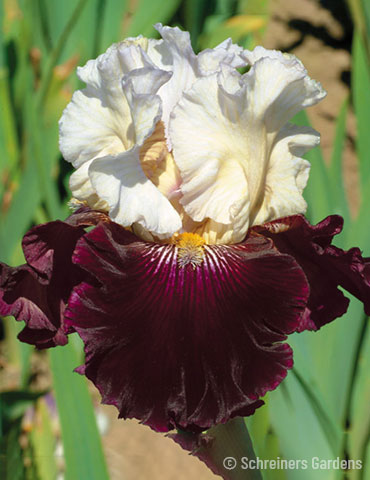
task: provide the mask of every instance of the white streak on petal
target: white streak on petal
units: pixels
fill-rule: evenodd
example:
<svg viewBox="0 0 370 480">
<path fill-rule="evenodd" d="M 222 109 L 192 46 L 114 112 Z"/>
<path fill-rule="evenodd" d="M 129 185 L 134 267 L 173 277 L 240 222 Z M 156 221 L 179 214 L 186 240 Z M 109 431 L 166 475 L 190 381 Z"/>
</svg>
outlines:
<svg viewBox="0 0 370 480">
<path fill-rule="evenodd" d="M 170 236 L 181 228 L 180 217 L 168 201 L 145 175 L 140 166 L 139 159 L 139 149 L 136 148 L 128 152 L 123 153 L 115 157 L 107 157 L 94 160 L 89 169 L 89 173 L 93 186 L 100 198 L 106 201 L 110 208 L 109 216 L 116 222 L 127 227 L 135 223 L 139 224 L 147 230 L 156 234 Z"/>
</svg>

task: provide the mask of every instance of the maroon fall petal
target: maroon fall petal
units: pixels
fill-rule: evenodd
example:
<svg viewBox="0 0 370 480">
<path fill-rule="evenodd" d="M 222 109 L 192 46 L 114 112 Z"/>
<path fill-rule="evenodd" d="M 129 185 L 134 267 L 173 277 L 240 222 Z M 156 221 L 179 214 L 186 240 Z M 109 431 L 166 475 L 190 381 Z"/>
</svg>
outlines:
<svg viewBox="0 0 370 480">
<path fill-rule="evenodd" d="M 349 301 L 338 288 L 339 285 L 363 302 L 366 314 L 370 315 L 370 258 L 362 258 L 360 249 L 355 248 L 345 251 L 331 244 L 333 237 L 341 232 L 344 220 L 339 216 L 335 215 L 328 217 L 316 225 L 311 225 L 302 215 L 297 215 L 280 219 L 253 229 L 270 237 L 279 251 L 293 256 L 306 274 L 310 287 L 310 297 L 302 319 L 300 331 L 307 330 L 316 330 L 325 324 L 344 314 L 347 310 Z"/>
<path fill-rule="evenodd" d="M 86 361 L 79 371 L 92 380 L 99 389 L 104 403 L 113 404 L 118 408 L 121 417 L 138 419 L 158 431 L 167 431 L 174 428 L 196 432 L 227 421 L 235 415 L 250 415 L 263 403 L 259 398 L 280 383 L 292 365 L 292 350 L 284 341 L 287 335 L 299 329 L 300 321 L 309 293 L 305 275 L 292 257 L 278 252 L 270 240 L 260 235 L 251 235 L 243 244 L 224 246 L 204 246 L 204 261 L 196 267 L 178 264 L 178 247 L 143 242 L 114 223 L 100 224 L 80 239 L 75 250 L 74 261 L 95 276 L 100 286 L 85 281 L 73 290 L 66 312 L 66 323 L 78 332 L 85 344 Z"/>
<path fill-rule="evenodd" d="M 56 221 L 37 226 L 31 229 L 25 236 L 22 243 L 27 264 L 19 267 L 10 267 L 4 264 L 0 264 L 0 315 L 13 315 L 19 321 L 26 321 L 26 326 L 19 335 L 19 340 L 35 345 L 39 348 L 46 348 L 66 344 L 68 331 L 64 324 L 64 310 L 73 287 L 80 283 L 87 276 L 85 272 L 72 263 L 72 254 L 77 242 L 85 232 L 83 226 L 92 224 L 92 212 L 85 213 L 81 211 L 68 218 L 66 222 Z M 94 223 L 102 218 L 98 215 Z"/>
</svg>

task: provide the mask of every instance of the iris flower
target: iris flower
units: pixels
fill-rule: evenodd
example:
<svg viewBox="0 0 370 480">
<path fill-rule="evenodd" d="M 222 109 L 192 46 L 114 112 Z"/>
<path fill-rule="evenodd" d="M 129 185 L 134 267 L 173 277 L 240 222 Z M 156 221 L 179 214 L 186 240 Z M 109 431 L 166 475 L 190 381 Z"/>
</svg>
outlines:
<svg viewBox="0 0 370 480">
<path fill-rule="evenodd" d="M 306 204 L 302 194 L 308 179 L 310 165 L 301 155 L 319 143 L 319 134 L 312 129 L 287 123 L 297 112 L 320 101 L 326 94 L 319 83 L 311 79 L 300 61 L 293 56 L 259 47 L 249 52 L 227 40 L 215 48 L 194 54 L 187 31 L 156 25 L 162 39 L 130 38 L 110 47 L 105 53 L 78 69 L 78 76 L 87 87 L 75 92 L 60 121 L 60 148 L 64 158 L 76 168 L 70 181 L 75 211 L 66 221 L 56 221 L 31 228 L 22 241 L 27 264 L 14 268 L 1 265 L 0 313 L 27 322 L 19 338 L 40 348 L 66 344 L 69 333 L 77 332 L 84 342 L 85 363 L 76 370 L 90 379 L 100 391 L 104 403 L 116 405 L 120 417 L 136 418 L 159 432 L 176 428 L 197 433 L 237 416 L 248 416 L 264 403 L 260 398 L 280 384 L 293 364 L 292 349 L 286 341 L 290 333 L 317 329 L 345 313 L 349 301 L 338 287 L 344 288 L 364 303 L 366 313 L 370 315 L 370 259 L 363 259 L 358 248 L 345 251 L 332 245 L 332 238 L 342 230 L 342 219 L 334 214 L 313 227 L 305 218 Z"/>
</svg>

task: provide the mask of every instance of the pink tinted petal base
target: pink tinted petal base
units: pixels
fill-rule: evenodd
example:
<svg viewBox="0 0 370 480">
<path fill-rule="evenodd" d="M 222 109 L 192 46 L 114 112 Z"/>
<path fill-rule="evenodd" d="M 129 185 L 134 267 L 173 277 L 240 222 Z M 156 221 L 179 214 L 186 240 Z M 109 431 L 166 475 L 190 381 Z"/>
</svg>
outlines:
<svg viewBox="0 0 370 480">
<path fill-rule="evenodd" d="M 292 365 L 292 350 L 285 342 L 286 335 L 298 330 L 309 293 L 305 275 L 292 257 L 278 252 L 268 238 L 252 234 L 243 244 L 224 246 L 205 246 L 204 262 L 194 269 L 191 265 L 180 267 L 177 260 L 177 247 L 143 242 L 116 224 L 108 223 L 100 225 L 80 239 L 74 254 L 74 262 L 95 276 L 100 286 L 85 282 L 75 288 L 66 311 L 66 324 L 78 332 L 85 344 L 86 362 L 79 370 L 94 382 L 102 395 L 103 402 L 116 405 L 121 417 L 138 419 L 158 431 L 167 431 L 174 428 L 197 432 L 226 421 L 237 415 L 250 415 L 263 403 L 259 398 L 280 383 Z"/>
<path fill-rule="evenodd" d="M 280 219 L 256 228 L 254 230 L 270 237 L 280 252 L 293 256 L 305 273 L 310 287 L 310 295 L 307 306 L 303 316 L 300 331 L 307 330 L 316 330 L 327 323 L 344 314 L 347 310 L 349 301 L 338 287 L 342 287 L 363 302 L 366 314 L 370 315 L 370 258 L 363 258 L 359 249 L 355 248 L 345 251 L 331 244 L 333 237 L 342 231 L 343 220 L 340 216 L 334 215 L 328 217 L 316 225 L 311 225 L 302 215 L 298 215 Z"/>
</svg>

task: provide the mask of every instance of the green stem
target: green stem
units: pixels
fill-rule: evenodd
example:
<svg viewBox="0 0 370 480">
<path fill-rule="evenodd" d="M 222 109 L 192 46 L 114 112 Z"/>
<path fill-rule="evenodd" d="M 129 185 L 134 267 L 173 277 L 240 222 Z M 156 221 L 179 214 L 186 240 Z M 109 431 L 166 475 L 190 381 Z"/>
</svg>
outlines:
<svg viewBox="0 0 370 480">
<path fill-rule="evenodd" d="M 206 464 L 216 475 L 220 475 L 225 480 L 262 480 L 261 474 L 258 468 L 258 464 L 244 419 L 240 417 L 236 417 L 225 424 L 218 425 L 209 430 L 206 434 L 197 435 L 185 432 L 181 432 L 171 437 L 184 448 L 191 451 L 192 455 L 196 456 Z"/>
</svg>

